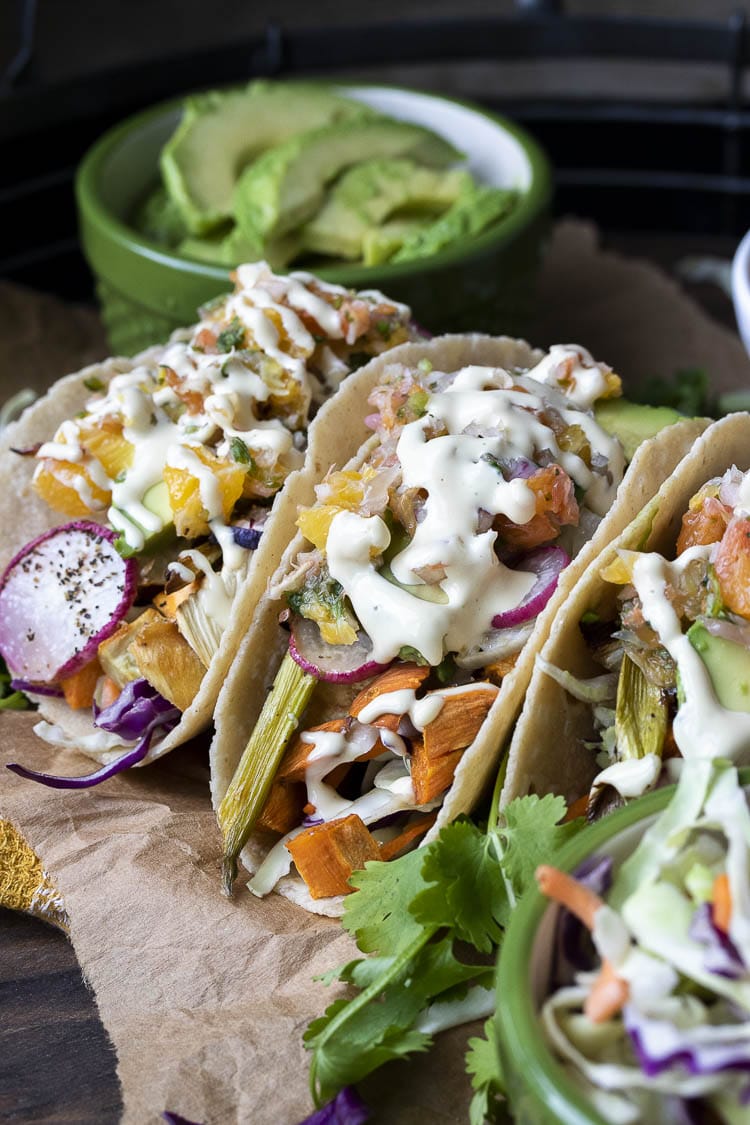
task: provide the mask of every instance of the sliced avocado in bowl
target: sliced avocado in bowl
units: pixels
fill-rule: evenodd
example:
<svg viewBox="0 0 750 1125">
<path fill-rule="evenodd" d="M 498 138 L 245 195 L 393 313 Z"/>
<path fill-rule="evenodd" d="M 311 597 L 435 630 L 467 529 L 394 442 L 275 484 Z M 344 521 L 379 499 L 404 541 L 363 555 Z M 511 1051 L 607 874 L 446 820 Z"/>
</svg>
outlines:
<svg viewBox="0 0 750 1125">
<path fill-rule="evenodd" d="M 365 233 L 362 244 L 362 258 L 364 266 L 376 266 L 389 261 L 408 239 L 414 237 L 431 225 L 431 218 L 413 218 L 394 219 L 370 230 Z"/>
<path fill-rule="evenodd" d="M 374 157 L 406 156 L 432 167 L 444 167 L 460 159 L 461 155 L 453 146 L 430 130 L 418 125 L 386 118 L 373 118 L 369 112 L 357 118 L 301 133 L 267 152 L 247 167 L 238 180 L 233 199 L 234 213 L 240 228 L 249 236 L 265 242 L 269 237 L 283 235 L 308 220 L 320 207 L 326 186 L 348 167 Z"/>
<path fill-rule="evenodd" d="M 397 212 L 408 209 L 409 213 L 433 215 L 440 214 L 459 198 L 471 183 L 470 174 L 460 169 L 441 170 L 421 167 L 412 160 L 393 158 L 364 160 L 345 171 L 333 186 L 321 209 L 301 230 L 303 245 L 307 250 L 353 259 L 363 258 L 363 243 L 366 234 Z"/>
<path fill-rule="evenodd" d="M 449 244 L 472 238 L 513 209 L 517 198 L 515 191 L 496 188 L 475 186 L 471 184 L 448 210 L 425 229 L 417 231 L 407 239 L 391 260 L 396 263 L 414 260 L 433 256 Z"/>
<path fill-rule="evenodd" d="M 373 111 L 315 83 L 271 82 L 260 80 L 240 90 L 214 91 L 187 98 L 181 123 L 161 151 L 161 170 L 166 190 L 176 205 L 189 232 L 198 235 L 209 233 L 232 215 L 232 193 L 242 169 L 261 153 L 296 134 L 336 121 L 371 116 Z"/>
</svg>

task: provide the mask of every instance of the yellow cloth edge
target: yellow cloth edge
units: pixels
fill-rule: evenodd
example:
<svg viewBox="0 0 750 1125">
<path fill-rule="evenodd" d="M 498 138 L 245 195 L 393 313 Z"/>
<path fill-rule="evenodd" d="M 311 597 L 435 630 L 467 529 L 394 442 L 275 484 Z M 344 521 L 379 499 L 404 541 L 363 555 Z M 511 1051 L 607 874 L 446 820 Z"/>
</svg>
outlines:
<svg viewBox="0 0 750 1125">
<path fill-rule="evenodd" d="M 44 871 L 41 861 L 19 831 L 8 821 L 0 819 L 0 906 L 32 915 L 69 933 L 70 923 L 63 901 L 48 874 Z"/>
</svg>

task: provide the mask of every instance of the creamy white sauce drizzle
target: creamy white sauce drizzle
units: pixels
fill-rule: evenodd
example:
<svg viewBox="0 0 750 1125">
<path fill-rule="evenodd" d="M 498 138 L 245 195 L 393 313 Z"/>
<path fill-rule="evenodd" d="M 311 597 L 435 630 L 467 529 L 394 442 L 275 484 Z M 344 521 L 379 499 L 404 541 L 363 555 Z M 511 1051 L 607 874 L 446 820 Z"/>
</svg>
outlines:
<svg viewBox="0 0 750 1125">
<path fill-rule="evenodd" d="M 548 353 L 537 366 L 527 372 L 527 376 L 539 382 L 562 389 L 571 402 L 584 409 L 590 409 L 596 400 L 604 395 L 608 388 L 606 375 L 612 370 L 605 365 L 597 363 L 586 348 L 573 344 L 565 345 L 559 344 L 551 347 Z"/>
<path fill-rule="evenodd" d="M 330 573 L 343 586 L 363 627 L 373 641 L 373 658 L 384 663 L 395 657 L 403 646 L 415 647 L 431 665 L 438 664 L 446 652 L 466 653 L 491 627 L 493 616 L 518 605 L 534 584 L 534 574 L 506 567 L 495 554 L 496 531 L 479 532 L 480 512 L 506 516 L 519 526 L 529 522 L 536 512 L 535 495 L 522 478 L 506 481 L 492 461 L 502 458 L 532 458 L 536 450 L 547 450 L 584 491 L 585 502 L 601 515 L 611 504 L 625 466 L 621 447 L 588 414 L 572 408 L 565 396 L 523 376 L 513 380 L 524 389 L 515 389 L 507 371 L 473 365 L 460 371 L 445 389 L 429 396 L 424 416 L 404 426 L 396 446 L 404 488 L 422 490 L 428 494 L 410 544 L 390 561 L 391 572 L 404 587 L 424 584 L 418 573 L 426 567 L 442 568 L 446 576 L 436 584 L 445 596 L 443 604 L 421 599 L 381 577 L 374 559 L 390 545 L 390 532 L 381 517 L 364 517 L 352 512 L 338 512 L 331 524 L 325 549 Z M 611 471 L 607 476 L 594 473 L 578 455 L 560 449 L 553 430 L 531 411 L 540 411 L 551 402 L 569 424 L 579 424 L 588 437 L 593 452 L 606 456 Z"/>
<path fill-rule="evenodd" d="M 676 583 L 680 573 L 694 560 L 708 558 L 711 546 L 696 546 L 687 550 L 671 563 L 656 553 L 642 554 L 633 565 L 633 583 L 641 600 L 644 617 L 658 634 L 661 642 L 677 664 L 684 697 L 673 724 L 673 734 L 685 759 L 727 757 L 737 762 L 750 761 L 750 714 L 727 709 L 719 703 L 706 666 L 686 635 L 682 633 L 680 620 L 666 594 L 667 583 Z"/>
</svg>

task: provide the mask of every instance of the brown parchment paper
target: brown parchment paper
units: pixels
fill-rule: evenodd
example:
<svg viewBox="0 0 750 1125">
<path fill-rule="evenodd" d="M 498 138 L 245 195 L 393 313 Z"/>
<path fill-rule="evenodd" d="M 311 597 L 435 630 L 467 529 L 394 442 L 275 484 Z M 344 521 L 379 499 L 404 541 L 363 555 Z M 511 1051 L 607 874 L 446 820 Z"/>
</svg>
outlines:
<svg viewBox="0 0 750 1125">
<path fill-rule="evenodd" d="M 31 844 L 61 895 L 70 920 L 71 939 L 117 1053 L 126 1125 L 154 1122 L 165 1108 L 206 1124 L 293 1125 L 311 1111 L 302 1030 L 341 990 L 312 981 L 312 977 L 355 956 L 354 945 L 336 921 L 308 916 L 275 895 L 261 902 L 242 892 L 230 903 L 218 893 L 219 837 L 210 807 L 205 746 L 182 747 L 148 769 L 131 771 L 96 789 L 80 792 L 48 790 L 17 778 L 1 767 L 13 759 L 50 772 L 84 773 L 91 767 L 85 758 L 41 744 L 32 734 L 33 716 L 3 713 L 0 717 L 0 819 L 10 820 Z M 567 221 L 555 227 L 541 278 L 533 344 L 578 341 L 617 369 L 627 385 L 683 367 L 705 366 L 719 390 L 750 386 L 750 365 L 735 333 L 714 323 L 667 277 L 651 266 L 601 252 L 593 227 Z M 464 1029 L 442 1035 L 431 1054 L 387 1067 L 361 1086 L 365 1096 L 376 1108 L 375 1125 L 456 1125 L 467 1120 L 470 1087 L 463 1071 Z M 59 375 L 103 355 L 97 324 L 77 309 L 70 329 L 61 328 L 64 347 L 42 335 L 51 315 L 59 325 L 60 306 L 0 286 L 0 321 L 12 338 L 0 363 L 2 396 L 31 383 L 40 388 Z M 29 375 L 28 346 L 36 359 Z M 13 339 L 13 320 L 22 325 Z"/>
</svg>

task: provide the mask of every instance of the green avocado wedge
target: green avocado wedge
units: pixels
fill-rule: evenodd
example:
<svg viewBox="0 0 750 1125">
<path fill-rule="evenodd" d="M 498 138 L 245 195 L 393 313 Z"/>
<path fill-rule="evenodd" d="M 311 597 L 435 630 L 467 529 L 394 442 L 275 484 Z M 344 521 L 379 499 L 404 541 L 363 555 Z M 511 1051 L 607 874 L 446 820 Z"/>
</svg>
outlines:
<svg viewBox="0 0 750 1125">
<path fill-rule="evenodd" d="M 304 246 L 311 251 L 354 260 L 363 257 L 363 242 L 368 231 L 379 227 L 395 212 L 408 209 L 409 217 L 441 214 L 472 185 L 469 173 L 459 169 L 443 170 L 420 167 L 413 160 L 393 158 L 366 160 L 345 171 L 332 188 L 328 197 L 318 213 L 303 227 L 301 234 Z"/>
<path fill-rule="evenodd" d="M 362 118 L 373 114 L 367 107 L 338 95 L 315 83 L 270 82 L 259 80 L 244 89 L 206 92 L 187 99 L 181 122 L 164 147 L 160 160 L 163 180 L 169 195 L 177 207 L 188 232 L 199 236 L 210 232 L 231 216 L 233 191 L 243 168 L 261 153 L 301 132 L 353 117 Z"/>
<path fill-rule="evenodd" d="M 447 211 L 426 228 L 415 232 L 407 238 L 391 260 L 396 263 L 431 257 L 449 245 L 459 244 L 464 240 L 473 238 L 514 208 L 518 195 L 513 191 L 496 188 L 470 185 Z"/>
<path fill-rule="evenodd" d="M 247 167 L 240 177 L 234 193 L 234 212 L 240 229 L 249 237 L 263 240 L 284 234 L 305 222 L 317 211 L 323 200 L 325 187 L 346 168 L 370 158 L 405 156 L 432 167 L 443 167 L 461 159 L 461 154 L 453 146 L 430 130 L 414 124 L 383 118 L 374 118 L 368 115 L 301 133 L 270 150 Z"/>
<path fill-rule="evenodd" d="M 702 622 L 695 622 L 687 632 L 687 637 L 706 667 L 717 699 L 722 706 L 733 711 L 750 712 L 750 653 L 741 645 L 722 637 L 712 635 Z"/>
<path fill-rule="evenodd" d="M 670 425 L 685 420 L 685 416 L 670 407 L 654 407 L 630 401 L 624 398 L 604 399 L 595 405 L 594 410 L 596 419 L 605 430 L 621 442 L 627 460 L 631 461 L 639 445 Z"/>
</svg>

